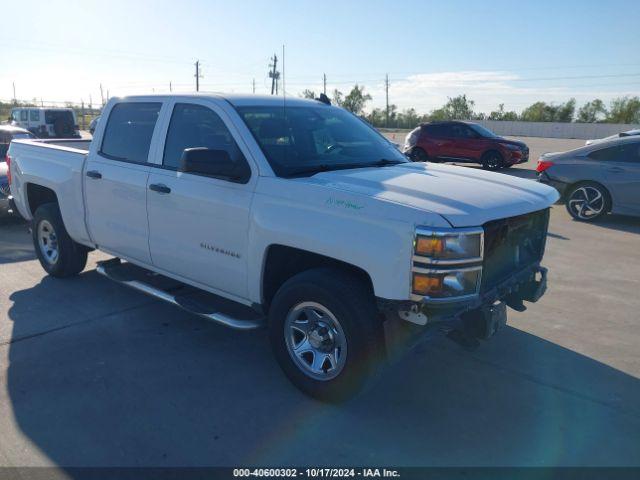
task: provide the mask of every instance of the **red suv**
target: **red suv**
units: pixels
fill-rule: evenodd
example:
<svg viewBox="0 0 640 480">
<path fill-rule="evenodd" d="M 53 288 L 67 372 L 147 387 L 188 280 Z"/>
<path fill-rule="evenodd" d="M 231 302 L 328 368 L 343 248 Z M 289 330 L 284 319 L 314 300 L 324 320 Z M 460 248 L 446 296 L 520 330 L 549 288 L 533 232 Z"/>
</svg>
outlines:
<svg viewBox="0 0 640 480">
<path fill-rule="evenodd" d="M 449 161 L 479 163 L 487 170 L 497 170 L 528 161 L 529 151 L 527 145 L 522 142 L 504 139 L 478 124 L 460 121 L 448 121 L 444 122 L 434 122 L 422 124 L 407 135 L 403 151 L 412 161 Z"/>
</svg>

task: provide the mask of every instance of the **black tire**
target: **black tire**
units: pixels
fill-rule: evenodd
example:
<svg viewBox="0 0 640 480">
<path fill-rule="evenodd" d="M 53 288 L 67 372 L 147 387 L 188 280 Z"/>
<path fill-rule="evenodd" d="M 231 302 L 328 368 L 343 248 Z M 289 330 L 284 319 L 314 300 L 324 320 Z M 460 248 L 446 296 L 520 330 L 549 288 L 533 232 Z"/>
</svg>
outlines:
<svg viewBox="0 0 640 480">
<path fill-rule="evenodd" d="M 411 152 L 411 153 L 410 157 L 413 162 L 426 162 L 430 161 L 430 158 L 425 150 L 421 149 L 423 148 L 415 147 Z"/>
<path fill-rule="evenodd" d="M 273 298 L 269 313 L 269 335 L 274 354 L 284 373 L 295 386 L 308 395 L 322 401 L 336 402 L 348 399 L 360 391 L 371 376 L 384 357 L 384 342 L 383 327 L 376 308 L 373 294 L 362 279 L 351 273 L 331 268 L 317 268 L 296 275 L 284 283 Z M 344 350 L 345 360 L 335 377 L 322 379 L 312 378 L 311 373 L 301 365 L 300 356 L 294 361 L 295 354 L 288 345 L 286 340 L 288 320 L 301 305 L 318 305 L 332 314 L 338 321 L 346 342 Z M 304 341 L 310 342 L 312 335 L 302 334 Z M 333 363 L 327 365 L 327 376 Z M 312 353 L 314 363 L 316 353 Z M 329 346 L 330 351 L 337 347 Z"/>
<path fill-rule="evenodd" d="M 73 241 L 69 236 L 63 222 L 58 205 L 54 203 L 42 204 L 36 211 L 32 223 L 32 237 L 35 250 L 41 265 L 48 274 L 54 277 L 62 278 L 77 275 L 85 268 L 87 261 L 87 248 Z M 47 245 L 56 247 L 47 250 Z"/>
<path fill-rule="evenodd" d="M 591 222 L 603 217 L 611 210 L 611 198 L 609 193 L 605 187 L 595 182 L 582 182 L 571 187 L 565 196 L 565 206 L 569 214 L 576 220 L 586 222 Z"/>
<path fill-rule="evenodd" d="M 493 171 L 497 171 L 504 167 L 504 162 L 502 156 L 499 152 L 495 151 L 489 151 L 484 154 L 481 161 L 482 167 L 486 170 Z"/>
</svg>

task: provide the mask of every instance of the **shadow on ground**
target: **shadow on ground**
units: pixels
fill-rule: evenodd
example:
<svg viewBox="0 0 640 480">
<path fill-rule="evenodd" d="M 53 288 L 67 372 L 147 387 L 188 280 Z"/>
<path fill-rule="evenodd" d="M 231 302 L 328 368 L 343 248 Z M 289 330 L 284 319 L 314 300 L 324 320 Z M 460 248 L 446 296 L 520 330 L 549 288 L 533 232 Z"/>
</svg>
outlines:
<svg viewBox="0 0 640 480">
<path fill-rule="evenodd" d="M 640 382 L 635 378 L 575 352 L 508 326 L 495 338 L 470 355 L 442 337 L 420 347 L 389 368 L 368 392 L 342 405 L 326 405 L 306 398 L 289 384 L 273 361 L 264 331 L 241 333 L 227 330 L 113 284 L 89 271 L 68 282 L 46 278 L 34 287 L 12 293 L 9 316 L 13 324 L 10 348 L 7 386 L 15 421 L 23 434 L 58 466 L 79 466 L 322 465 L 640 465 Z"/>
<path fill-rule="evenodd" d="M 11 217 L 5 218 L 0 219 L 0 264 L 19 262 L 36 258 L 31 239 L 31 235 L 29 231 L 29 225 L 25 222 Z"/>
</svg>

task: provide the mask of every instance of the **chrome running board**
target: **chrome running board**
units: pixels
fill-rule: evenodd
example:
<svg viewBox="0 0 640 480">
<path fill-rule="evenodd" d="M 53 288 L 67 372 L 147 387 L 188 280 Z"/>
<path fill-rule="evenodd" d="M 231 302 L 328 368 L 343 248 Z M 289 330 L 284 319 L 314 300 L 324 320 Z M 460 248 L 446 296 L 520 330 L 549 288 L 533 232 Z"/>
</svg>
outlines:
<svg viewBox="0 0 640 480">
<path fill-rule="evenodd" d="M 117 258 L 97 263 L 97 272 L 113 281 L 173 305 L 207 320 L 238 330 L 250 330 L 260 328 L 265 325 L 265 318 L 260 316 L 257 312 L 243 305 L 235 304 L 235 310 L 245 310 L 241 316 L 233 316 L 219 311 L 215 306 L 215 299 L 228 306 L 234 302 L 193 288 L 128 263 L 122 263 Z M 175 295 L 167 290 L 153 284 L 149 281 L 145 281 L 145 277 L 152 279 L 164 279 L 164 283 L 171 282 L 173 286 L 172 290 L 187 290 L 187 294 Z M 209 301 L 205 303 L 193 299 L 193 295 L 207 296 Z"/>
</svg>

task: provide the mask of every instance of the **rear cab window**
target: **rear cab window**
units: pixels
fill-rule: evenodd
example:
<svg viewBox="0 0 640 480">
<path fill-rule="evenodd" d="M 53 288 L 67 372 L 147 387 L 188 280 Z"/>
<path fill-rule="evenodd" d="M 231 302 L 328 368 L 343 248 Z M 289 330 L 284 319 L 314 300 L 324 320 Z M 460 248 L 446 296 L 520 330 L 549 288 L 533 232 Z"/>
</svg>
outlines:
<svg viewBox="0 0 640 480">
<path fill-rule="evenodd" d="M 101 155 L 110 159 L 142 164 L 147 163 L 152 137 L 162 104 L 161 102 L 127 102 L 117 104 L 112 108 L 108 118 L 100 150 Z"/>
</svg>

